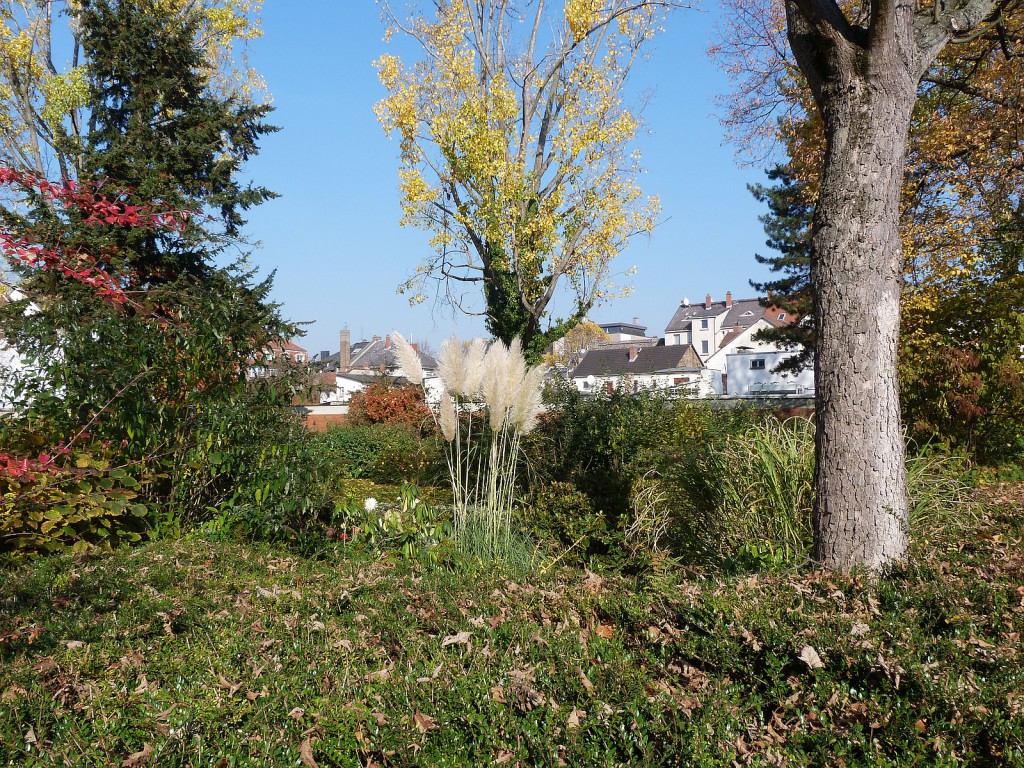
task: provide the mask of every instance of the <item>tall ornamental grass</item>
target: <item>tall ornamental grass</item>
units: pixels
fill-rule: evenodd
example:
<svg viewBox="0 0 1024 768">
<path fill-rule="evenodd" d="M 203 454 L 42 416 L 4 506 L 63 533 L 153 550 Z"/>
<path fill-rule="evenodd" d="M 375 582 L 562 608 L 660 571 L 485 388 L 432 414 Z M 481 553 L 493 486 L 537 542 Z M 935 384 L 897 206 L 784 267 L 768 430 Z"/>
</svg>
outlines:
<svg viewBox="0 0 1024 768">
<path fill-rule="evenodd" d="M 455 534 L 464 544 L 473 539 L 473 549 L 483 549 L 489 557 L 501 557 L 512 542 L 511 524 L 517 465 L 521 453 L 522 439 L 536 427 L 542 404 L 541 395 L 545 366 L 527 367 L 518 338 L 507 346 L 498 340 L 488 346 L 480 338 L 464 343 L 452 336 L 443 343 L 439 359 L 439 375 L 442 385 L 439 401 L 432 412 L 447 444 L 447 461 L 453 496 Z M 396 332 L 395 337 L 400 363 L 411 383 L 422 386 L 424 377 L 418 354 L 402 336 Z"/>
<path fill-rule="evenodd" d="M 681 478 L 687 497 L 688 514 L 693 518 L 690 528 L 700 539 L 701 550 L 732 558 L 753 552 L 767 553 L 772 561 L 787 562 L 810 556 L 813 540 L 814 423 L 803 419 L 772 420 L 728 437 L 720 450 L 686 467 Z M 929 537 L 959 532 L 976 520 L 976 513 L 969 499 L 970 488 L 964 480 L 964 463 L 955 457 L 911 453 L 907 460 L 908 490 L 911 505 L 910 528 L 913 535 Z"/>
</svg>

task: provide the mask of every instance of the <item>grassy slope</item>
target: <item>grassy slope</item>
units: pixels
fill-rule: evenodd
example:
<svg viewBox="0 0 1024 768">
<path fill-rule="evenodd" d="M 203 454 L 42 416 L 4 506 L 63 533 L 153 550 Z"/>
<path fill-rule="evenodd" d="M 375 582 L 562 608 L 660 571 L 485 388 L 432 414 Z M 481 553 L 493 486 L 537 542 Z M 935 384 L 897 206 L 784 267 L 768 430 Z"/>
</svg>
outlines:
<svg viewBox="0 0 1024 768">
<path fill-rule="evenodd" d="M 819 573 L 725 578 L 695 576 L 643 583 L 561 570 L 515 582 L 492 572 L 474 576 L 344 556 L 311 561 L 283 551 L 195 539 L 155 544 L 94 559 L 51 558 L 0 578 L 0 764 L 25 765 L 549 765 L 958 765 L 1024 765 L 1024 680 L 1019 649 L 1024 623 L 1024 557 L 1021 510 L 1004 505 L 998 519 L 955 547 L 920 546 L 911 565 L 880 586 Z"/>
</svg>

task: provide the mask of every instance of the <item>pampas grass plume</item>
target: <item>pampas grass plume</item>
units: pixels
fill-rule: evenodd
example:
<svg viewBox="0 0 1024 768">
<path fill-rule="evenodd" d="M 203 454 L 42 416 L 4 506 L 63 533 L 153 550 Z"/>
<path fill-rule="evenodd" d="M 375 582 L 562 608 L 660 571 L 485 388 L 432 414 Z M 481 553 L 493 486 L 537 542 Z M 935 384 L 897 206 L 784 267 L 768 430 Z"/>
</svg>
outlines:
<svg viewBox="0 0 1024 768">
<path fill-rule="evenodd" d="M 458 395 L 463 391 L 466 381 L 466 362 L 462 346 L 456 337 L 453 336 L 443 341 L 438 361 L 438 373 L 447 390 Z"/>
<path fill-rule="evenodd" d="M 463 345 L 464 362 L 466 374 L 463 387 L 460 393 L 469 397 L 473 397 L 480 393 L 484 372 L 484 360 L 488 347 L 482 338 L 476 338 Z"/>
<path fill-rule="evenodd" d="M 447 389 L 442 389 L 439 413 L 439 426 L 446 441 L 451 442 L 455 439 L 457 425 L 457 416 L 452 398 Z"/>
<path fill-rule="evenodd" d="M 502 342 L 496 340 L 487 351 L 483 363 L 482 393 L 488 409 L 491 429 L 496 432 L 502 429 L 510 406 L 515 386 L 519 382 L 509 382 L 509 375 L 511 367 L 510 350 Z"/>
<path fill-rule="evenodd" d="M 421 385 L 424 377 L 424 373 L 419 355 L 409 342 L 398 332 L 394 330 L 393 337 L 396 345 L 398 360 L 401 367 L 410 383 L 417 386 Z"/>
<path fill-rule="evenodd" d="M 546 371 L 546 366 L 536 366 L 528 371 L 519 388 L 513 408 L 512 421 L 521 434 L 529 434 L 537 425 L 539 416 L 542 410 L 542 391 L 543 381 Z"/>
</svg>

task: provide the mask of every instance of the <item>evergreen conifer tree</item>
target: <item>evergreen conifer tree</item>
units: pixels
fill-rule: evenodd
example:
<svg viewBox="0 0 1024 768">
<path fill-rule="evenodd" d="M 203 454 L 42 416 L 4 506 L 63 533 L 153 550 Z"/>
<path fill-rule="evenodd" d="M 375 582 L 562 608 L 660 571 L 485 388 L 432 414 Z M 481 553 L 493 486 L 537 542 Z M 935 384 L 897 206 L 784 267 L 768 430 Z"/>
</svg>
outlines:
<svg viewBox="0 0 1024 768">
<path fill-rule="evenodd" d="M 784 360 L 778 367 L 778 371 L 797 371 L 812 365 L 815 330 L 811 278 L 810 229 L 814 211 L 813 194 L 807 183 L 797 180 L 786 165 L 778 165 L 767 172 L 768 179 L 777 183 L 771 186 L 751 185 L 747 187 L 758 201 L 767 204 L 769 212 L 759 217 L 768 238 L 766 244 L 778 253 L 771 256 L 754 255 L 757 262 L 768 265 L 777 276 L 763 282 L 751 281 L 751 287 L 765 295 L 764 304 L 779 307 L 798 320 L 786 326 L 763 329 L 756 334 L 757 339 L 776 343 L 785 348 L 797 350 L 797 354 Z"/>
</svg>

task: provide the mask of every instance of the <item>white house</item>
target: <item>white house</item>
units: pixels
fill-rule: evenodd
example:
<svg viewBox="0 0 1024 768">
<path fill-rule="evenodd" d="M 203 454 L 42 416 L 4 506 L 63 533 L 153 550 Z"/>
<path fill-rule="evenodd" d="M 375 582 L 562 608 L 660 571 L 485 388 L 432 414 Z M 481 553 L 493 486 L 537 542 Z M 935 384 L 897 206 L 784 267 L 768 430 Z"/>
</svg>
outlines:
<svg viewBox="0 0 1024 768">
<path fill-rule="evenodd" d="M 26 362 L 14 347 L 6 343 L 4 337 L 0 333 L 0 411 L 10 410 L 13 406 L 14 381 L 18 376 L 23 375 L 29 370 Z M 16 289 L 0 282 L 0 304 L 24 299 L 25 295 Z M 31 313 L 39 310 L 36 305 L 30 304 L 27 312 Z"/>
<path fill-rule="evenodd" d="M 351 344 L 349 331 L 343 329 L 340 334 L 341 352 L 332 354 L 325 350 L 313 356 L 312 361 L 320 371 L 321 403 L 348 404 L 353 394 L 385 378 L 400 382 L 408 376 L 401 366 L 396 349 L 390 336 L 376 337 Z M 439 401 L 441 388 L 436 376 L 437 362 L 431 355 L 420 352 L 417 345 L 413 344 L 419 356 L 425 374 L 424 385 L 428 402 L 433 396 Z"/>
<path fill-rule="evenodd" d="M 664 340 L 652 339 L 641 336 L 623 336 L 621 343 L 600 344 L 589 350 L 569 376 L 581 392 L 593 392 L 625 384 L 637 388 L 679 389 L 684 395 L 702 397 L 721 395 L 744 397 L 814 393 L 813 373 L 783 374 L 773 372 L 778 362 L 792 355 L 773 343 L 754 338 L 760 330 L 785 326 L 797 320 L 776 306 L 765 307 L 758 298 L 734 300 L 729 291 L 723 301 L 714 301 L 709 293 L 703 303 L 694 305 L 684 298 L 666 327 Z M 601 326 L 607 331 L 626 332 L 646 331 L 641 326 L 609 323 Z"/>
<path fill-rule="evenodd" d="M 721 393 L 721 376 L 709 375 L 692 346 L 668 346 L 660 343 L 606 344 L 589 350 L 570 376 L 577 389 L 585 393 L 604 391 L 610 392 L 621 386 L 631 390 L 674 390 L 685 396 L 704 397 Z"/>
<path fill-rule="evenodd" d="M 816 391 L 813 370 L 805 369 L 797 373 L 775 373 L 774 369 L 784 360 L 792 356 L 793 352 L 773 349 L 735 351 L 727 354 L 727 378 L 729 394 L 738 397 L 756 397 L 789 395 L 802 396 L 811 396 Z"/>
</svg>

